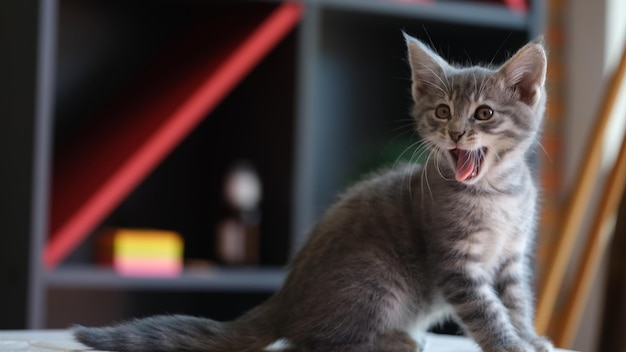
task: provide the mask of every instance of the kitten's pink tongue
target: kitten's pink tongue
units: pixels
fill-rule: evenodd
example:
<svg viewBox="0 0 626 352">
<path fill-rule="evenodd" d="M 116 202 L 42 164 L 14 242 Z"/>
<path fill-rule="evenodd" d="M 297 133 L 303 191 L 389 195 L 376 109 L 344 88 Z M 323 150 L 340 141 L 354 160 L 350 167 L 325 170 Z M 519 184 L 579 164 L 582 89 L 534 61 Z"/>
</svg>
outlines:
<svg viewBox="0 0 626 352">
<path fill-rule="evenodd" d="M 474 156 L 475 154 L 468 151 L 467 150 L 457 149 L 458 155 L 457 163 L 455 173 L 456 180 L 460 182 L 467 180 L 470 177 L 474 170 L 476 161 Z"/>
</svg>

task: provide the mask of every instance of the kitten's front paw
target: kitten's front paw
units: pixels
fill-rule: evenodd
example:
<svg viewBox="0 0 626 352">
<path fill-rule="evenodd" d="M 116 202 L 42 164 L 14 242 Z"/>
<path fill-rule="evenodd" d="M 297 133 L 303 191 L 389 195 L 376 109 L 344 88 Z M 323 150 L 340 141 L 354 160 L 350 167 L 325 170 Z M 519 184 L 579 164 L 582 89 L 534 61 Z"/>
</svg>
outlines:
<svg viewBox="0 0 626 352">
<path fill-rule="evenodd" d="M 530 342 L 521 341 L 506 347 L 496 350 L 499 352 L 553 352 L 553 347 L 551 342 L 545 338 L 541 337 L 534 337 Z"/>
<path fill-rule="evenodd" d="M 553 352 L 554 349 L 552 344 L 547 338 L 543 337 L 535 337 L 531 342 L 531 344 L 535 347 L 535 351 L 538 352 Z"/>
</svg>

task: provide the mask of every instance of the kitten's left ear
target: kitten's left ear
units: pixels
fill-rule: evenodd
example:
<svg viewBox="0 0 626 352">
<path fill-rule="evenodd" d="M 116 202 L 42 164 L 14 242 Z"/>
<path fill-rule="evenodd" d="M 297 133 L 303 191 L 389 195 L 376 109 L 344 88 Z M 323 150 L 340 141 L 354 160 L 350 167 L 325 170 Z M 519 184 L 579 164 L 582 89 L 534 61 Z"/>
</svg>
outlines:
<svg viewBox="0 0 626 352">
<path fill-rule="evenodd" d="M 409 64 L 410 64 L 412 75 L 412 93 L 415 100 L 421 95 L 426 94 L 431 90 L 435 89 L 442 90 L 440 83 L 445 85 L 444 82 L 447 71 L 451 70 L 450 65 L 441 57 L 426 45 L 415 38 L 403 32 L 407 47 Z"/>
<path fill-rule="evenodd" d="M 519 95 L 520 100 L 533 107 L 540 101 L 541 96 L 545 82 L 547 61 L 546 54 L 543 46 L 540 42 L 532 42 L 527 44 L 523 47 L 500 68 L 499 72 L 503 77 L 506 88 L 515 90 Z"/>
</svg>

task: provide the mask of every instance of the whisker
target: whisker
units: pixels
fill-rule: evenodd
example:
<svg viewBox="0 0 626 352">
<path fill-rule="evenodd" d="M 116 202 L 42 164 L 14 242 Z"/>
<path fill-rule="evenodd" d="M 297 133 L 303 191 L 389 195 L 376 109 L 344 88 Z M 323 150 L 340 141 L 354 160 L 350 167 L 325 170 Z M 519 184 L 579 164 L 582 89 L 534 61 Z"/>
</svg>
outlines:
<svg viewBox="0 0 626 352">
<path fill-rule="evenodd" d="M 424 80 L 420 79 L 420 82 L 426 85 L 428 85 L 439 90 L 440 91 L 444 94 L 447 94 L 446 90 L 443 89 L 443 88 L 436 84 L 430 81 L 426 80 Z"/>
<path fill-rule="evenodd" d="M 434 148 L 436 148 L 436 144 L 429 140 L 425 139 L 420 141 L 417 147 L 414 151 L 410 159 L 413 166 L 411 170 L 411 181 L 412 177 L 414 168 L 414 166 L 418 164 L 413 161 L 423 158 L 424 154 L 428 153 L 426 159 L 422 165 L 420 184 L 422 199 L 425 193 L 424 190 L 424 186 L 425 182 L 432 200 L 433 199 L 432 192 L 428 178 L 428 174 L 427 169 L 430 162 L 431 158 Z M 410 198 L 413 199 L 412 189 L 411 188 Z"/>
<path fill-rule="evenodd" d="M 469 63 L 470 67 L 474 66 L 473 61 L 472 63 L 472 59 L 471 57 L 465 48 L 464 47 L 463 51 L 467 58 Z"/>
<path fill-rule="evenodd" d="M 408 119 L 401 121 L 404 122 L 403 124 L 393 128 L 389 131 L 394 133 L 396 132 L 403 129 L 408 129 L 408 131 L 404 131 L 403 133 L 410 132 L 415 132 L 414 128 L 415 122 L 413 119 Z"/>
<path fill-rule="evenodd" d="M 472 75 L 474 84 L 474 91 L 476 91 L 478 90 L 478 86 L 476 74 L 476 70 L 472 71 Z M 480 91 L 478 91 L 478 96 L 475 97 L 476 100 L 480 99 Z"/>
<path fill-rule="evenodd" d="M 443 180 L 450 180 L 449 178 L 445 176 L 441 170 L 440 159 L 443 157 L 445 157 L 442 151 L 441 152 L 441 148 L 437 147 L 436 154 L 436 169 L 438 173 Z"/>
<path fill-rule="evenodd" d="M 409 197 L 412 202 L 412 176 L 413 165 L 408 166 L 410 167 L 405 168 L 406 172 L 405 170 L 401 184 L 406 186 L 409 193 Z M 406 184 L 405 182 L 406 179 Z"/>
<path fill-rule="evenodd" d="M 433 41 L 429 33 L 424 24 L 422 24 L 422 29 L 423 29 L 425 34 L 429 41 L 430 45 L 433 50 L 435 49 L 435 46 Z"/>
<path fill-rule="evenodd" d="M 426 184 L 426 186 L 430 195 L 431 201 L 435 201 L 433 196 L 432 191 L 428 177 L 428 173 L 427 168 L 429 164 L 432 155 L 432 151 L 429 151 L 427 158 L 422 170 L 421 187 L 422 200 L 423 200 L 424 190 L 424 181 Z"/>
<path fill-rule="evenodd" d="M 498 47 L 491 60 L 489 63 L 489 66 L 492 66 L 497 56 L 502 49 L 510 38 L 512 34 L 512 32 L 509 32 L 507 36 L 503 41 L 499 47 Z"/>
<path fill-rule="evenodd" d="M 418 150 L 422 142 L 423 141 L 419 140 L 415 142 L 406 147 L 398 156 L 394 162 L 393 165 L 394 169 L 395 168 L 402 158 L 406 152 L 408 152 L 410 149 L 415 148 L 415 149 L 413 152 L 414 155 L 416 149 L 417 150 Z"/>
<path fill-rule="evenodd" d="M 478 91 L 478 95 L 479 97 L 482 96 L 484 91 L 486 87 L 487 80 L 488 80 L 486 76 L 483 76 L 481 83 L 481 85 Z"/>
<path fill-rule="evenodd" d="M 429 152 L 430 154 L 430 150 L 434 148 L 435 146 L 432 142 L 428 141 L 423 142 L 425 143 L 420 143 L 420 145 L 418 147 L 419 154 L 417 154 L 416 160 L 421 160 L 426 152 Z"/>
<path fill-rule="evenodd" d="M 534 136 L 535 141 L 543 152 L 550 163 L 553 164 L 554 162 L 550 155 L 541 142 L 540 139 L 535 136 L 535 138 Z"/>
<path fill-rule="evenodd" d="M 394 168 L 400 159 L 408 150 L 413 149 L 413 151 L 409 160 L 410 167 L 408 168 L 406 173 L 403 178 L 402 185 L 404 183 L 408 173 L 407 188 L 408 186 L 409 196 L 410 200 L 413 201 L 413 194 L 412 181 L 415 168 L 417 166 L 416 159 L 416 154 L 419 159 L 429 148 L 430 142 L 427 140 L 418 140 L 406 148 L 396 160 Z M 422 194 L 423 192 L 423 185 L 422 187 Z"/>
<path fill-rule="evenodd" d="M 446 89 L 448 91 L 450 91 L 450 87 L 444 81 L 439 74 L 429 67 L 425 65 L 422 65 L 422 67 L 426 69 L 434 75 L 443 85 Z M 446 79 L 446 82 L 447 80 L 449 85 L 449 83 L 447 76 L 444 71 L 444 75 Z"/>
</svg>

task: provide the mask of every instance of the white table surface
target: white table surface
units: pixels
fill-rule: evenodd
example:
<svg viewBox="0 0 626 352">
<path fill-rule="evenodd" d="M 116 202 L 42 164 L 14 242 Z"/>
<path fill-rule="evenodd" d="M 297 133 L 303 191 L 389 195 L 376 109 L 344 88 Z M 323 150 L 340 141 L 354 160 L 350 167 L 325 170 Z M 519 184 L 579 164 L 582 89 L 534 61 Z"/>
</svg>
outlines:
<svg viewBox="0 0 626 352">
<path fill-rule="evenodd" d="M 0 352 L 37 351 L 43 352 L 62 351 L 83 351 L 87 350 L 83 345 L 74 341 L 69 331 L 65 330 L 0 330 Z M 426 352 L 480 352 L 480 350 L 474 342 L 468 338 L 453 336 L 429 334 Z M 567 351 L 565 350 L 556 350 L 559 351 Z"/>
</svg>

